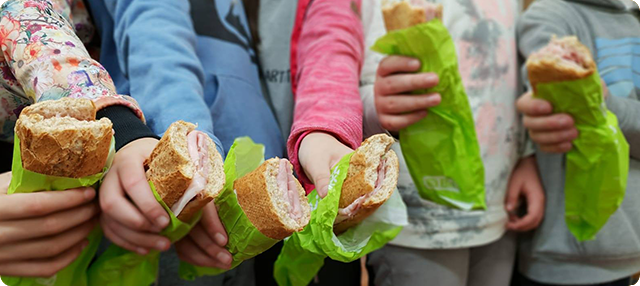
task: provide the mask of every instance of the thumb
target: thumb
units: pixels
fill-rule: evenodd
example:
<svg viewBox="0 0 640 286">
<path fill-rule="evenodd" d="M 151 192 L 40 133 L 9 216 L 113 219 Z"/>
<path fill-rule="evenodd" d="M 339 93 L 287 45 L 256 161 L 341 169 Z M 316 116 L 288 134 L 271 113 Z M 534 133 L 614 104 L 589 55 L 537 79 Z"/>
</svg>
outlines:
<svg viewBox="0 0 640 286">
<path fill-rule="evenodd" d="M 328 186 L 330 179 L 330 175 L 328 171 L 328 169 L 326 173 L 327 174 L 320 174 L 316 176 L 317 177 L 310 179 L 313 181 L 317 191 L 320 197 L 323 198 L 327 195 L 328 191 Z"/>
<path fill-rule="evenodd" d="M 519 198 L 520 196 L 520 184 L 512 180 L 509 184 L 505 201 L 505 207 L 507 211 L 507 212 L 511 213 L 515 211 L 517 207 Z"/>
</svg>

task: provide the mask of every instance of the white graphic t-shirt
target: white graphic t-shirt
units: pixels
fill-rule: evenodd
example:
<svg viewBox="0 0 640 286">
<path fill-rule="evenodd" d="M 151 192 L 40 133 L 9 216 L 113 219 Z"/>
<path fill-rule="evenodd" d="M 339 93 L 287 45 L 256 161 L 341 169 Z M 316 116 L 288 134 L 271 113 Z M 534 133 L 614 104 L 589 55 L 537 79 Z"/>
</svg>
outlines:
<svg viewBox="0 0 640 286">
<path fill-rule="evenodd" d="M 432 249 L 470 247 L 490 243 L 500 238 L 505 231 L 507 215 L 504 209 L 504 200 L 510 175 L 521 154 L 520 149 L 523 131 L 515 107 L 515 102 L 520 92 L 519 83 L 519 70 L 515 32 L 516 20 L 522 9 L 522 2 L 515 0 L 438 0 L 444 6 L 443 21 L 455 42 L 461 75 L 473 113 L 485 171 L 485 182 L 487 211 L 462 211 L 435 204 L 420 197 L 403 160 L 399 144 L 395 144 L 393 148 L 400 157 L 400 173 L 398 188 L 408 208 L 410 223 L 392 243 L 407 247 Z M 373 97 L 373 85 L 378 62 L 384 57 L 367 49 L 363 68 L 361 92 L 365 111 L 365 137 L 383 131 L 377 121 Z M 386 33 L 380 8 L 380 1 L 363 1 L 362 16 L 367 47 L 371 47 L 377 38 Z"/>
</svg>

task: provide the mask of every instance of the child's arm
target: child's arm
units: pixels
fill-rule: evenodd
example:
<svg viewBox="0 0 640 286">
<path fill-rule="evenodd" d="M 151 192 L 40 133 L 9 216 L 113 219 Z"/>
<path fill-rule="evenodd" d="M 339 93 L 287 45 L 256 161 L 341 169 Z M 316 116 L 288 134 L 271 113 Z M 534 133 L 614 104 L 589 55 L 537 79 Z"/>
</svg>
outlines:
<svg viewBox="0 0 640 286">
<path fill-rule="evenodd" d="M 579 23 L 568 22 L 566 16 L 576 12 L 566 7 L 568 4 L 558 1 L 546 1 L 542 2 L 534 2 L 524 14 L 518 24 L 519 51 L 525 58 L 535 51 L 546 45 L 553 34 L 561 37 L 567 35 L 577 35 L 580 40 L 589 45 L 581 35 L 585 34 L 584 29 Z M 577 138 L 578 134 L 571 117 L 565 114 L 552 114 L 553 107 L 546 101 L 532 98 L 531 94 L 527 94 L 518 101 L 518 110 L 525 114 L 524 124 L 529 130 L 531 139 L 538 144 L 543 151 L 563 153 L 571 150 L 571 141 Z M 640 101 L 623 97 L 607 96 L 606 101 L 607 107 L 618 117 L 619 125 L 625 136 L 630 146 L 630 155 L 634 158 L 640 158 Z"/>
<path fill-rule="evenodd" d="M 82 188 L 63 191 L 6 195 L 11 177 L 11 172 L 0 174 L 0 235 L 0 276 L 18 276 L 49 277 L 73 262 L 87 244 L 86 238 L 97 222 L 96 216 L 100 210 L 93 201 L 96 192 L 91 188 Z"/>
<path fill-rule="evenodd" d="M 362 138 L 362 106 L 358 92 L 360 70 L 363 53 L 363 37 L 362 26 L 358 17 L 360 1 L 331 0 L 327 1 L 306 1 L 299 2 L 292 40 L 292 48 L 291 67 L 293 79 L 292 83 L 295 103 L 292 131 L 287 144 L 290 159 L 301 181 L 308 191 L 315 182 L 320 194 L 326 194 L 330 168 L 345 154 L 360 145 Z"/>
<path fill-rule="evenodd" d="M 222 145 L 214 134 L 212 118 L 208 105 L 204 100 L 204 71 L 196 52 L 196 36 L 190 15 L 189 1 L 154 0 L 103 0 L 114 21 L 114 40 L 120 63 L 119 67 L 129 80 L 131 94 L 143 106 L 145 114 L 150 118 L 149 126 L 157 134 L 163 134 L 172 122 L 182 120 L 198 124 L 197 129 L 209 134 L 222 154 Z"/>
<path fill-rule="evenodd" d="M 170 124 L 178 120 L 182 120 L 198 124 L 198 129 L 208 134 L 222 153 L 222 145 L 214 135 L 211 113 L 203 98 L 204 88 L 204 76 L 203 69 L 196 53 L 196 35 L 191 21 L 188 1 L 160 0 L 105 0 L 105 4 L 114 20 L 114 38 L 120 61 L 120 67 L 129 80 L 131 93 L 141 103 L 150 119 L 150 126 L 156 133 L 163 134 Z M 102 220 L 113 226 L 113 231 L 107 234 L 117 244 L 131 250 L 145 253 L 150 249 L 166 250 L 169 246 L 168 240 L 156 234 L 169 222 L 165 212 L 155 200 L 150 190 L 145 192 L 137 192 L 132 198 L 136 206 L 127 202 L 124 191 L 131 197 L 133 190 L 124 184 L 124 190 L 114 184 L 113 189 L 101 193 L 101 199 L 105 198 L 109 202 L 106 206 L 102 200 L 103 211 Z M 184 258 L 195 257 L 204 257 L 210 262 L 218 260 L 218 255 L 231 257 L 223 247 L 226 243 L 226 232 L 219 222 L 216 212 L 206 212 L 199 224 L 206 230 L 209 236 L 205 237 L 198 236 L 200 227 L 195 228 L 184 241 L 197 237 L 204 238 L 197 240 L 199 248 L 188 248 L 188 253 L 178 253 Z M 135 164 L 139 164 L 140 157 L 122 155 L 122 160 L 136 160 Z M 199 249 L 216 250 L 215 252 L 204 253 Z M 182 242 L 176 244 L 177 250 L 184 250 L 184 247 L 178 247 Z M 222 265 L 228 265 L 229 260 L 223 259 Z M 218 221 L 212 226 L 206 223 L 211 221 Z M 122 208 L 126 208 L 129 212 L 121 212 Z M 134 149 L 127 152 L 135 153 Z M 134 186 L 135 182 L 128 186 Z"/>
</svg>

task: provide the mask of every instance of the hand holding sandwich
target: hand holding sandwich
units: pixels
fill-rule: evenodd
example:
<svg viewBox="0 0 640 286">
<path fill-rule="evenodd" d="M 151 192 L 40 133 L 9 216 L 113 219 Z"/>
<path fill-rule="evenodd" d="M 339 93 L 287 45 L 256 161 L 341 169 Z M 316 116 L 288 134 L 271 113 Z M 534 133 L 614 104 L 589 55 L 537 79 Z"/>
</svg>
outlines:
<svg viewBox="0 0 640 286">
<path fill-rule="evenodd" d="M 142 254 L 148 253 L 149 249 L 164 251 L 170 247 L 170 240 L 158 234 L 169 222 L 169 216 L 155 198 L 149 186 L 144 167 L 144 162 L 157 144 L 158 140 L 151 138 L 141 138 L 128 144 L 117 152 L 111 169 L 107 174 L 100 189 L 100 205 L 103 212 L 100 219 L 105 235 L 109 239 L 122 248 Z"/>
<path fill-rule="evenodd" d="M 228 241 L 226 231 L 219 218 L 215 204 L 211 201 L 203 210 L 203 214 L 199 223 L 190 231 L 189 235 L 175 243 L 176 251 L 180 259 L 187 262 L 198 266 L 228 269 L 231 267 L 232 257 L 229 251 L 224 248 Z"/>
<path fill-rule="evenodd" d="M 354 151 L 329 134 L 321 132 L 314 132 L 305 136 L 301 143 L 298 155 L 300 163 L 307 176 L 315 185 L 320 197 L 324 198 L 327 194 L 330 177 L 331 168 L 337 164 L 344 155 Z"/>
<path fill-rule="evenodd" d="M 94 202 L 95 192 L 92 188 L 83 188 L 52 192 L 42 192 L 6 195 L 11 177 L 11 172 L 0 174 L 0 235 L 0 275 L 9 276 L 50 277 L 74 261 L 81 251 L 88 243 L 86 238 L 96 224 L 95 217 L 98 213 L 99 209 Z"/>
<path fill-rule="evenodd" d="M 395 132 L 407 127 L 419 121 L 427 115 L 427 109 L 438 105 L 441 101 L 440 95 L 436 93 L 415 95 L 410 93 L 416 90 L 426 89 L 435 87 L 438 83 L 439 79 L 437 75 L 433 73 L 414 73 L 420 69 L 420 62 L 419 60 L 401 56 L 387 56 L 380 63 L 377 72 L 374 89 L 375 95 L 375 104 L 379 121 L 382 127 L 390 131 Z"/>
</svg>

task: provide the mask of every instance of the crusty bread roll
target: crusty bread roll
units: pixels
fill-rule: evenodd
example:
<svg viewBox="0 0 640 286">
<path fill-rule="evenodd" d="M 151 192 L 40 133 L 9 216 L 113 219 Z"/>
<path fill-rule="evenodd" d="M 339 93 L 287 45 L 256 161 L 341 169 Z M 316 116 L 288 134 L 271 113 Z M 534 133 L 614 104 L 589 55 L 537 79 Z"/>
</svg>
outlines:
<svg viewBox="0 0 640 286">
<path fill-rule="evenodd" d="M 419 24 L 428 22 L 436 18 L 442 20 L 443 6 L 439 4 L 430 3 L 423 0 L 412 0 L 410 1 L 386 1 L 383 5 L 382 10 L 387 32 L 400 29 L 408 28 Z"/>
<path fill-rule="evenodd" d="M 561 38 L 553 36 L 548 45 L 536 52 L 530 55 L 526 64 L 529 80 L 535 92 L 537 84 L 542 83 L 568 81 L 580 79 L 589 76 L 595 72 L 597 68 L 589 49 L 585 46 L 574 36 L 569 36 Z"/>
<path fill-rule="evenodd" d="M 39 102 L 24 109 L 16 122 L 15 133 L 20 140 L 22 163 L 24 169 L 46 175 L 76 178 L 88 176 L 101 172 L 106 164 L 113 133 L 111 120 L 105 118 L 95 121 L 96 109 L 92 101 L 87 99 L 63 98 L 64 99 Z"/>
<path fill-rule="evenodd" d="M 198 147 L 198 152 L 204 152 L 206 157 L 194 161 L 189 149 L 189 141 L 188 137 L 191 132 L 195 132 L 196 125 L 182 121 L 177 121 L 169 127 L 145 163 L 147 170 L 147 177 L 154 185 L 161 198 L 180 220 L 187 221 L 191 219 L 193 215 L 216 197 L 221 191 L 225 183 L 225 177 L 222 159 L 213 142 L 208 136 L 203 134 L 199 139 L 203 140 Z M 200 178 L 204 179 L 203 183 L 199 188 L 195 186 L 194 178 Z M 203 160 L 203 164 L 207 164 L 206 169 L 199 167 L 198 160 Z"/>
<path fill-rule="evenodd" d="M 264 235 L 276 240 L 281 240 L 296 232 L 301 231 L 310 221 L 310 207 L 303 188 L 292 173 L 292 165 L 285 159 L 273 158 L 266 161 L 257 169 L 234 182 L 234 187 L 240 205 L 250 221 Z M 283 185 L 286 179 L 286 186 Z"/>
<path fill-rule="evenodd" d="M 339 206 L 339 213 L 334 226 L 334 231 L 337 235 L 357 224 L 370 215 L 389 199 L 396 187 L 399 173 L 398 160 L 397 156 L 394 151 L 390 149 L 395 140 L 386 134 L 379 134 L 370 137 L 364 141 L 360 147 L 356 150 L 351 158 L 347 177 L 343 183 Z"/>
</svg>

